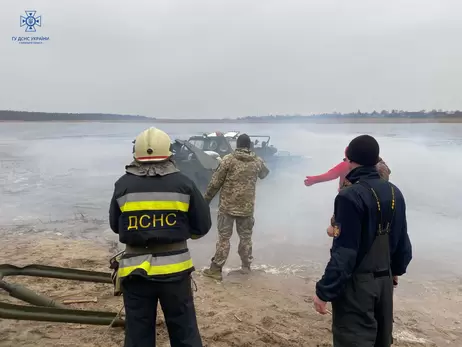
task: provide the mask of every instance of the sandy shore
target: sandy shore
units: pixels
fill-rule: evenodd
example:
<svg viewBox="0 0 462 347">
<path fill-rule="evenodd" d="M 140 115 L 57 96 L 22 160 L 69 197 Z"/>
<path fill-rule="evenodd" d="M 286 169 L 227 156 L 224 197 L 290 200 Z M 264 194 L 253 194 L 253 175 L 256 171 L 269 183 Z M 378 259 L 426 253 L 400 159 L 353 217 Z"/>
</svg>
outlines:
<svg viewBox="0 0 462 347">
<path fill-rule="evenodd" d="M 282 347 L 319 346 L 331 346 L 330 316 L 320 316 L 312 309 L 312 299 L 315 277 L 273 275 L 262 272 L 254 272 L 250 277 L 230 273 L 221 284 L 204 277 L 197 271 L 194 276 L 197 287 L 195 298 L 199 323 L 204 345 L 210 347 L 278 346 Z M 412 295 L 401 295 L 399 289 L 396 294 L 395 307 L 395 346 L 462 346 L 461 316 L 462 308 L 462 281 L 422 285 L 420 290 Z M 59 235 L 24 236 L 18 239 L 17 234 L 2 235 L 3 244 L 0 262 L 21 266 L 34 263 L 102 271 L 108 271 L 109 248 L 92 242 L 71 240 Z M 30 347 L 61 346 L 102 347 L 122 346 L 124 334 L 122 329 L 86 325 L 6 320 L 0 320 L 0 346 Z M 23 284 L 56 300 L 97 297 L 98 303 L 74 304 L 68 306 L 83 309 L 108 310 L 118 312 L 122 306 L 122 298 L 113 296 L 111 285 L 47 279 L 16 277 L 7 281 Z M 162 314 L 158 314 L 158 346 L 169 346 Z M 19 302 L 0 290 L 0 300 L 4 302 Z"/>
</svg>

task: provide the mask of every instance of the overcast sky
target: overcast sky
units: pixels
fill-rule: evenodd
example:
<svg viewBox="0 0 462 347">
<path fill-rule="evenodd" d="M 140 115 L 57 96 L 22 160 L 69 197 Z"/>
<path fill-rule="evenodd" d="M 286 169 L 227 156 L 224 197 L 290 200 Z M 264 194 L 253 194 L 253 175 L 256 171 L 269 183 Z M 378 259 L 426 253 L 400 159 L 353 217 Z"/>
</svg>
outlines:
<svg viewBox="0 0 462 347">
<path fill-rule="evenodd" d="M 156 0 L 25 0 L 0 0 L 0 109 L 137 114 L 165 118 L 201 118 L 254 116 L 272 114 L 366 111 L 386 109 L 462 109 L 462 0 Z M 25 10 L 36 10 L 42 17 L 42 27 L 37 27 L 36 35 L 50 36 L 50 40 L 43 45 L 22 45 L 12 41 L 12 36 L 29 36 L 19 24 Z"/>
</svg>

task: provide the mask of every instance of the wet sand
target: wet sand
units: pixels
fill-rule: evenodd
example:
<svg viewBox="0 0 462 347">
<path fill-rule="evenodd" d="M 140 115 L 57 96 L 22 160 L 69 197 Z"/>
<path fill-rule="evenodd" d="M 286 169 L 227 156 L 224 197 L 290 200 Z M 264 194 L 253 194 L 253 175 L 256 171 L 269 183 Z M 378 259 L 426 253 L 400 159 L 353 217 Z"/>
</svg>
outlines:
<svg viewBox="0 0 462 347">
<path fill-rule="evenodd" d="M 330 315 L 322 316 L 316 313 L 312 307 L 313 286 L 319 275 L 319 269 L 314 268 L 302 276 L 297 274 L 279 275 L 256 271 L 250 276 L 229 273 L 222 283 L 203 277 L 199 270 L 193 274 L 198 290 L 194 293 L 200 329 L 205 347 L 240 346 L 279 346 L 283 347 L 318 346 L 331 346 Z M 395 346 L 462 346 L 461 316 L 462 308 L 462 280 L 435 283 L 425 282 L 414 283 L 403 278 L 395 298 Z M 4 229 L 0 234 L 3 246 L 0 262 L 21 266 L 33 263 L 102 271 L 108 271 L 108 259 L 115 250 L 115 246 L 105 241 L 74 240 L 61 234 L 56 230 L 51 230 L 47 233 L 6 233 Z M 61 346 L 102 347 L 123 346 L 123 329 L 87 325 L 6 320 L 0 320 L 0 346 L 30 347 Z M 97 284 L 49 279 L 38 280 L 34 278 L 16 277 L 7 280 L 25 285 L 56 300 L 97 297 L 98 303 L 72 304 L 68 306 L 81 309 L 119 311 L 122 307 L 122 298 L 112 296 L 112 287 L 108 284 Z M 157 326 L 158 332 L 157 346 L 169 346 L 168 339 L 160 308 Z M 19 302 L 0 290 L 0 299 L 4 302 Z"/>
</svg>

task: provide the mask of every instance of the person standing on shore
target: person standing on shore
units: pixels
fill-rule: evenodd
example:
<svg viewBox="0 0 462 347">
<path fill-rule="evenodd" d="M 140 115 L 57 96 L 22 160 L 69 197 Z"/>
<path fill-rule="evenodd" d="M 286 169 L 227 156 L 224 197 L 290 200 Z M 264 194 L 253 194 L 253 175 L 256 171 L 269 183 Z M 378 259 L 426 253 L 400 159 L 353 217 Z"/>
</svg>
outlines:
<svg viewBox="0 0 462 347">
<path fill-rule="evenodd" d="M 320 175 L 314 176 L 307 176 L 304 182 L 306 186 L 310 186 L 319 183 L 330 181 L 339 178 L 339 186 L 338 191 L 351 184 L 345 177 L 350 170 L 350 166 L 348 160 L 344 157 L 343 161 L 335 166 L 325 173 Z M 388 181 L 391 171 L 387 165 L 380 156 L 376 165 L 376 168 L 381 178 Z M 331 218 L 331 223 L 326 231 L 329 237 L 333 237 L 334 233 L 334 215 Z M 345 156 L 347 151 L 349 147 L 345 147 Z"/>
<path fill-rule="evenodd" d="M 120 242 L 126 245 L 125 252 L 114 268 L 117 278 L 113 279 L 114 283 L 120 282 L 126 316 L 125 347 L 152 347 L 156 345 L 156 323 L 157 305 L 159 300 L 163 311 L 172 347 L 203 347 L 197 324 L 191 284 L 191 274 L 194 269 L 187 243 L 188 238 L 197 239 L 207 234 L 211 227 L 210 209 L 199 190 L 191 180 L 179 172 L 171 158 L 170 139 L 166 133 L 156 128 L 148 128 L 137 136 L 133 148 L 134 161 L 126 167 L 126 173 L 116 182 L 109 212 L 110 227 L 119 237 Z"/>
<path fill-rule="evenodd" d="M 222 269 L 228 257 L 230 249 L 230 239 L 232 235 L 234 221 L 236 221 L 236 228 L 240 240 L 238 250 L 242 263 L 241 272 L 245 274 L 249 273 L 252 260 L 252 234 L 254 223 L 254 208 L 256 193 L 256 186 L 257 178 L 263 179 L 268 175 L 269 171 L 262 159 L 258 157 L 251 150 L 251 140 L 247 134 L 241 134 L 238 138 L 236 144 L 236 150 L 223 158 L 213 176 L 205 194 L 205 199 L 209 204 L 221 188 L 218 215 L 217 219 L 218 239 L 216 246 L 216 252 L 213 258 L 209 269 L 204 270 L 203 275 L 222 281 Z"/>
<path fill-rule="evenodd" d="M 389 347 L 392 343 L 393 315 L 393 287 L 399 276 L 405 274 L 412 257 L 412 248 L 407 229 L 405 200 L 400 190 L 393 184 L 380 178 L 376 165 L 379 157 L 379 146 L 376 140 L 368 135 L 360 135 L 350 142 L 346 155 L 351 170 L 345 177 L 351 184 L 340 191 L 335 200 L 334 214 L 335 218 L 334 236 L 330 260 L 321 279 L 316 284 L 316 294 L 314 298 L 314 306 L 317 312 L 327 314 L 327 302 L 332 302 L 332 330 L 334 347 L 362 346 L 367 347 Z"/>
</svg>

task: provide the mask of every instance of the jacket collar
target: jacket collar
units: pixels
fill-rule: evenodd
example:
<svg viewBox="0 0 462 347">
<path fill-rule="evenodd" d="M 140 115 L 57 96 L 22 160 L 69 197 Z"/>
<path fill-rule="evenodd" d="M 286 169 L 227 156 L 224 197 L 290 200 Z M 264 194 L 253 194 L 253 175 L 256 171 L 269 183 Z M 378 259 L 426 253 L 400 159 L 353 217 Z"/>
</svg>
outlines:
<svg viewBox="0 0 462 347">
<path fill-rule="evenodd" d="M 251 152 L 251 150 L 246 148 L 237 148 L 236 147 L 235 152 L 245 153 L 246 154 L 250 154 Z"/>
<path fill-rule="evenodd" d="M 133 174 L 139 176 L 164 176 L 173 173 L 178 172 L 179 170 L 172 159 L 161 162 L 153 163 L 141 163 L 134 160 L 134 161 L 125 167 L 127 173 Z"/>
<path fill-rule="evenodd" d="M 376 179 L 380 178 L 380 176 L 375 166 L 361 166 L 352 170 L 347 174 L 345 178 L 350 182 L 353 184 L 357 182 L 361 179 Z"/>
</svg>

